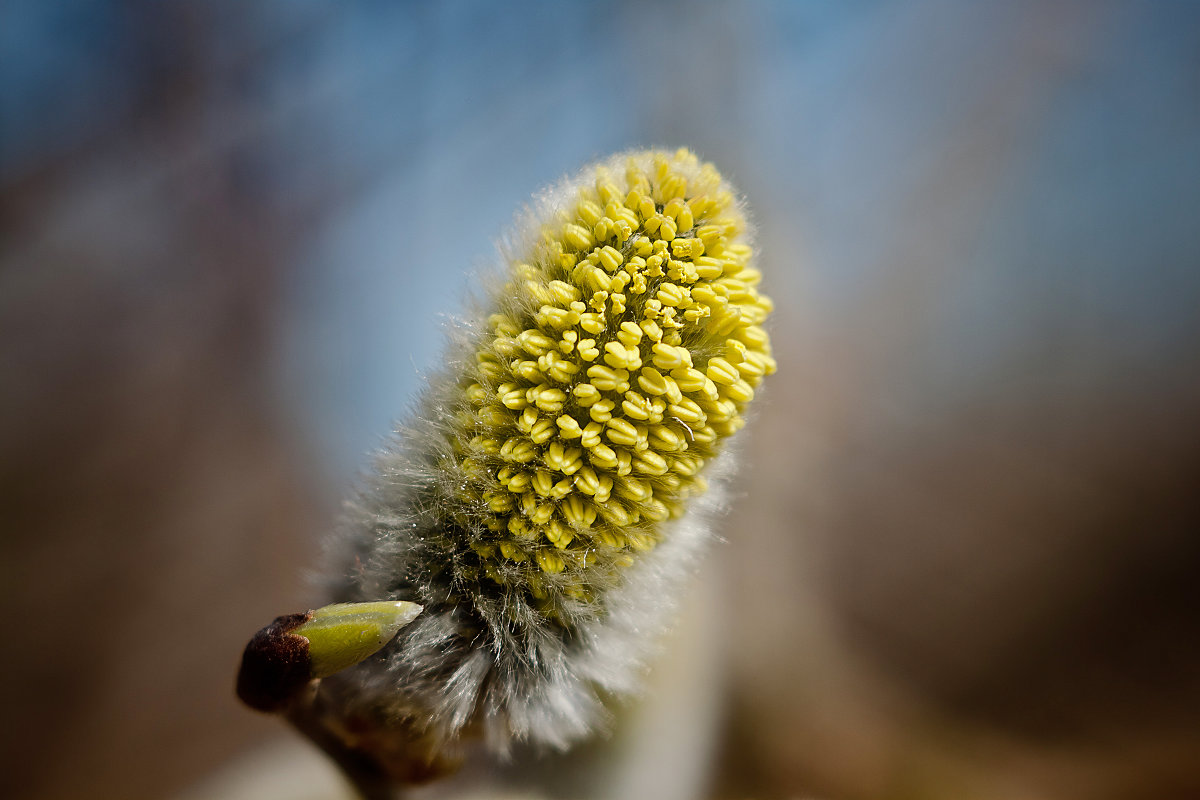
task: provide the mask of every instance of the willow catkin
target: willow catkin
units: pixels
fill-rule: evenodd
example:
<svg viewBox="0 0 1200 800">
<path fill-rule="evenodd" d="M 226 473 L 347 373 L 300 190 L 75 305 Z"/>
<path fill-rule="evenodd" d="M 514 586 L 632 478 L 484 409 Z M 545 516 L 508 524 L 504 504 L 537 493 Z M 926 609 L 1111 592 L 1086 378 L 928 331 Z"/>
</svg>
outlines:
<svg viewBox="0 0 1200 800">
<path fill-rule="evenodd" d="M 480 311 L 454 328 L 452 345 L 416 410 L 384 453 L 334 547 L 334 600 L 412 600 L 426 611 L 377 656 L 329 680 L 346 713 L 403 729 L 435 752 L 469 730 L 500 751 L 515 739 L 562 748 L 605 720 L 600 696 L 630 692 L 684 578 L 705 541 L 729 465 L 724 442 L 744 424 L 744 412 L 762 378 L 775 369 L 763 323 L 772 305 L 758 290 L 745 218 L 734 194 L 713 166 L 684 150 L 632 152 L 615 156 L 544 194 L 506 246 L 504 275 L 481 290 Z"/>
</svg>

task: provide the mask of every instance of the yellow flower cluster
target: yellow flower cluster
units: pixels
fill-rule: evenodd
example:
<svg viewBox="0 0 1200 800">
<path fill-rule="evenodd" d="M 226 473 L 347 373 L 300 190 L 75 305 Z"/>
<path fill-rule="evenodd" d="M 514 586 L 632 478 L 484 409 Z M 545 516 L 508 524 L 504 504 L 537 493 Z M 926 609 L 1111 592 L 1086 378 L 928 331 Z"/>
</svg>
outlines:
<svg viewBox="0 0 1200 800">
<path fill-rule="evenodd" d="M 540 240 L 514 265 L 462 386 L 466 397 L 456 423 L 463 428 L 455 458 L 465 477 L 459 502 L 484 522 L 485 534 L 470 543 L 485 574 L 503 583 L 500 566 L 527 565 L 534 592 L 551 576 L 630 564 L 634 553 L 654 547 L 661 535 L 660 524 L 683 513 L 685 498 L 706 488 L 701 472 L 724 438 L 743 426 L 743 410 L 763 377 L 776 369 L 762 324 L 772 305 L 756 288 L 761 274 L 749 266 L 751 248 L 740 240 L 746 223 L 716 169 L 682 149 L 676 153 L 646 152 L 628 156 L 623 165 L 603 166 L 544 222 Z"/>
</svg>

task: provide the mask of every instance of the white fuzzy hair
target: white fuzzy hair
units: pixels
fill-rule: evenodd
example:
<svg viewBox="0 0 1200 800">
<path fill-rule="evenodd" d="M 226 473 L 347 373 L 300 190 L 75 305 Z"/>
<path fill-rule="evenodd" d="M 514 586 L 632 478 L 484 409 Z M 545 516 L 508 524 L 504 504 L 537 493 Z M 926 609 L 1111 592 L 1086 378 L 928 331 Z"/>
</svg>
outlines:
<svg viewBox="0 0 1200 800">
<path fill-rule="evenodd" d="M 449 324 L 450 343 L 441 368 L 431 378 L 408 422 L 401 425 L 357 498 L 329 549 L 328 591 L 333 601 L 408 600 L 423 604 L 424 612 L 376 656 L 328 680 L 349 713 L 367 714 L 404 729 L 435 752 L 450 746 L 465 733 L 480 734 L 487 749 L 502 754 L 518 741 L 558 750 L 607 725 L 606 697 L 635 694 L 648 657 L 670 621 L 676 598 L 710 537 L 713 516 L 722 508 L 734 459 L 728 447 L 704 469 L 710 490 L 689 500 L 685 516 L 659 525 L 660 543 L 650 552 L 638 553 L 633 564 L 593 589 L 593 602 L 561 597 L 558 617 L 549 617 L 531 602 L 516 570 L 507 586 L 484 580 L 464 580 L 458 566 L 470 557 L 469 540 L 486 535 L 482 523 L 473 531 L 450 519 L 445 500 L 461 494 L 465 478 L 454 470 L 456 440 L 464 435 L 453 419 L 463 403 L 460 377 L 491 332 L 484 326 L 505 275 L 498 275 L 468 317 Z M 580 187 L 591 182 L 602 164 L 619 175 L 627 158 L 646 158 L 647 152 L 618 154 L 545 191 L 518 219 L 515 231 L 501 245 L 502 274 L 510 263 L 529 258 L 544 222 L 577 199 Z"/>
</svg>

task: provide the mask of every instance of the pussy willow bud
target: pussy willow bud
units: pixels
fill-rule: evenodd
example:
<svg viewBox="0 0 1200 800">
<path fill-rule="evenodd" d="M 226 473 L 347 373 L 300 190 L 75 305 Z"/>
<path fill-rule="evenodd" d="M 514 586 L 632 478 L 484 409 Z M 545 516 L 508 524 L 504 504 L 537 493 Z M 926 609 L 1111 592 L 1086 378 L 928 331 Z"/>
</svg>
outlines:
<svg viewBox="0 0 1200 800">
<path fill-rule="evenodd" d="M 410 602 L 368 602 L 335 604 L 311 611 L 278 617 L 252 637 L 245 650 L 237 682 L 237 692 L 240 699 L 253 708 L 264 711 L 283 710 L 310 681 L 330 676 L 361 661 L 380 650 L 400 629 L 420 613 L 422 607 Z"/>
<path fill-rule="evenodd" d="M 453 344 L 412 419 L 399 429 L 334 547 L 333 597 L 342 601 L 390 599 L 419 602 L 426 610 L 376 656 L 323 682 L 326 712 L 411 741 L 407 752 L 442 753 L 467 732 L 499 751 L 515 739 L 562 748 L 605 720 L 601 696 L 630 692 L 721 502 L 720 482 L 730 467 L 724 441 L 739 429 L 762 378 L 776 369 L 763 325 L 772 305 L 759 291 L 745 219 L 733 192 L 713 166 L 684 151 L 624 153 L 545 193 L 506 246 L 504 275 L 481 286 L 479 311 L 453 329 Z"/>
</svg>

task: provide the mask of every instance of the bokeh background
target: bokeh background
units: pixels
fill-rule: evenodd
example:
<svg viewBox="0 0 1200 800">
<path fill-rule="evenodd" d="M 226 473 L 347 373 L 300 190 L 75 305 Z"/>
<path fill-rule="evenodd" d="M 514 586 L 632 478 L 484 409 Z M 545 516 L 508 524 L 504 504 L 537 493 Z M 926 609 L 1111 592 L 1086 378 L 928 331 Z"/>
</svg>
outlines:
<svg viewBox="0 0 1200 800">
<path fill-rule="evenodd" d="M 676 659 L 675 704 L 643 700 L 657 717 L 645 747 L 624 749 L 624 766 L 535 789 L 552 797 L 1195 798 L 1200 793 L 1200 5 L 1188 2 L 838 2 L 207 2 L 7 0 L 0 8 L 0 596 L 0 795 L 13 798 L 308 797 L 323 792 L 321 757 L 232 700 L 232 677 L 245 638 L 275 615 L 313 604 L 306 575 L 347 491 L 437 361 L 443 326 L 514 214 L 536 190 L 596 158 L 633 145 L 691 146 L 734 180 L 754 208 L 780 366 L 746 440 L 737 507 L 683 612 L 700 657 Z M 534 787 L 541 761 L 520 768 Z"/>
</svg>

